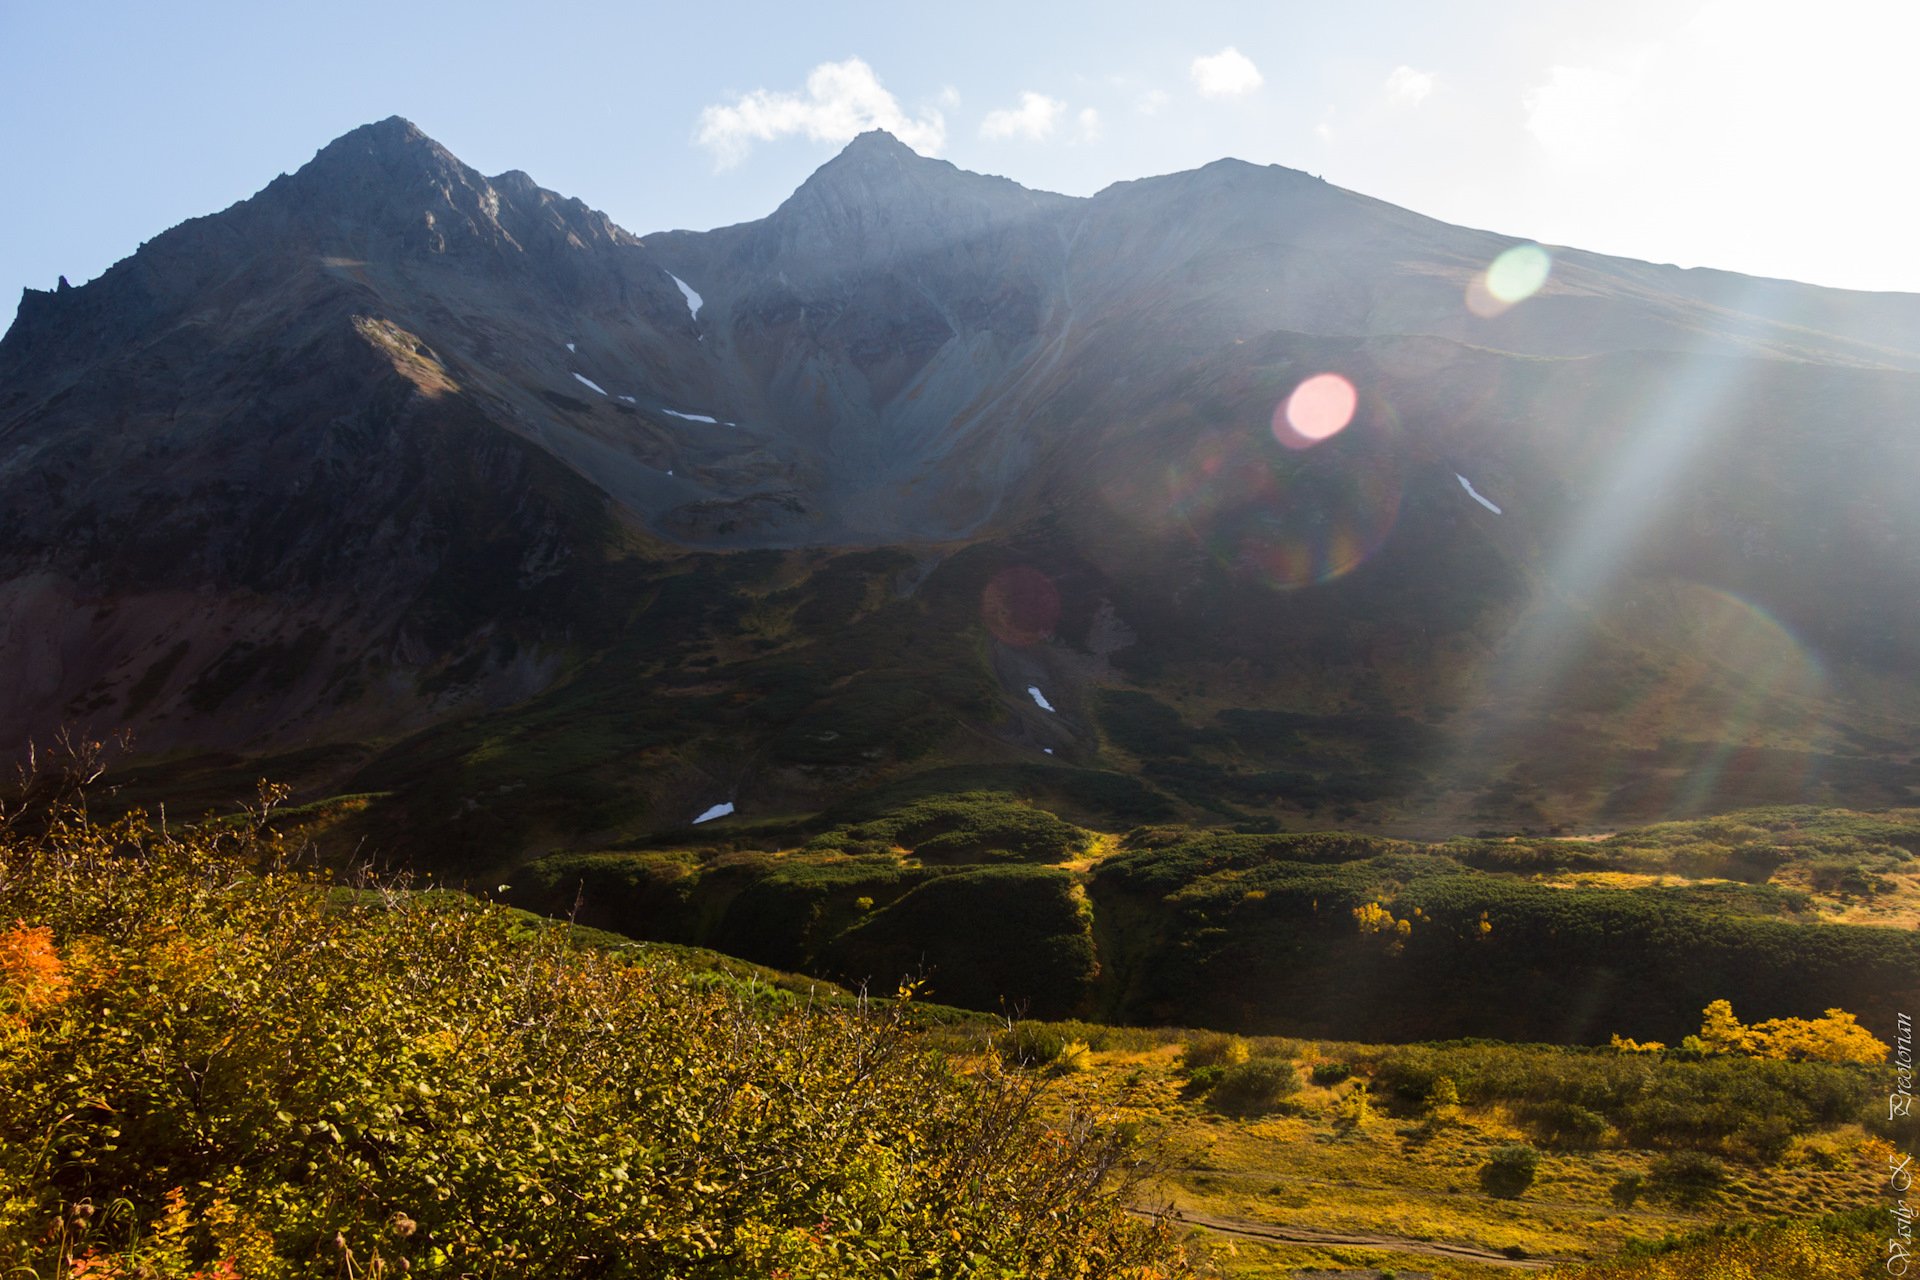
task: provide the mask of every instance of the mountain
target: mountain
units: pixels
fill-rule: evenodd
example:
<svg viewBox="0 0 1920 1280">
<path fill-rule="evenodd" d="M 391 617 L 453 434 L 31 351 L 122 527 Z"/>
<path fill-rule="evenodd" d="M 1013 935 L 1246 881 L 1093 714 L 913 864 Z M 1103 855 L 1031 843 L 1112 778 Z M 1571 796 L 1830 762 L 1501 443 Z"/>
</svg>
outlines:
<svg viewBox="0 0 1920 1280">
<path fill-rule="evenodd" d="M 1439 835 L 1470 827 L 1596 827 L 1766 803 L 1908 804 L 1920 709 L 1910 681 L 1919 637 L 1920 296 L 1862 294 L 1552 249 L 1543 285 L 1522 300 L 1490 296 L 1485 273 L 1522 239 L 1446 225 L 1283 168 L 1228 160 L 1071 199 L 921 157 L 884 133 L 863 134 L 759 222 L 638 236 L 517 171 L 485 178 L 399 118 L 357 128 L 245 202 L 167 231 L 88 285 L 25 295 L 0 350 L 0 622 L 0 727 L 9 739 L 130 726 L 143 762 L 131 783 L 220 800 L 263 769 L 321 795 L 350 791 L 392 851 L 462 869 L 674 829 L 723 802 L 745 823 L 907 790 L 993 786 L 1039 795 L 1107 825 L 1165 817 Z M 1326 372 L 1355 388 L 1350 425 L 1320 441 L 1284 421 L 1294 388 Z"/>
</svg>

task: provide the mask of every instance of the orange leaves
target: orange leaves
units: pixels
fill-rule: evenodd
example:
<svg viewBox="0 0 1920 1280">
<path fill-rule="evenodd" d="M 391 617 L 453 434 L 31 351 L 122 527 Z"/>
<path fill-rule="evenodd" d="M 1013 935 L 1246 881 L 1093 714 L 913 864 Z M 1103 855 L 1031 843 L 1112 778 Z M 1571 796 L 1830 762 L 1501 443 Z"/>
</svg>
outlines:
<svg viewBox="0 0 1920 1280">
<path fill-rule="evenodd" d="M 43 1009 L 57 1005 L 66 999 L 71 989 L 71 982 L 47 927 L 31 927 L 18 923 L 0 933 L 0 1009 L 10 1008 L 23 1019 Z"/>
</svg>

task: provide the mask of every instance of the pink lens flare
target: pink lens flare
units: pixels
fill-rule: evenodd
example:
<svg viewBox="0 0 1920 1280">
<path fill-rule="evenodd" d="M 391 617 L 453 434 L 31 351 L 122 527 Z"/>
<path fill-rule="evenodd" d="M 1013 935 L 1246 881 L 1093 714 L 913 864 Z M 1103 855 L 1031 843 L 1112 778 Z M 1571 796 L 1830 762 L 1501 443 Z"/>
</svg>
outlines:
<svg viewBox="0 0 1920 1280">
<path fill-rule="evenodd" d="M 1357 409 L 1358 395 L 1352 383 L 1340 374 L 1327 372 L 1314 375 L 1301 382 L 1276 411 L 1272 420 L 1272 432 L 1277 441 L 1287 448 L 1298 450 L 1309 448 L 1335 436 L 1351 422 Z"/>
</svg>

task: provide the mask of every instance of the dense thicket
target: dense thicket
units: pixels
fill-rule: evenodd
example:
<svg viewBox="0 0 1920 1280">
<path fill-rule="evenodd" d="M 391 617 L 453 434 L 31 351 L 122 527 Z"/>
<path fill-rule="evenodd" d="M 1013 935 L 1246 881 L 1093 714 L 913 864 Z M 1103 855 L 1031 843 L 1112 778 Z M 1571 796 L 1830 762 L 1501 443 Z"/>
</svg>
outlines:
<svg viewBox="0 0 1920 1280">
<path fill-rule="evenodd" d="M 1434 846 L 1356 833 L 1259 834 L 1141 826 L 1086 872 L 1070 865 L 1092 849 L 1091 834 L 1008 792 L 915 796 L 839 821 L 786 850 L 731 847 L 756 838 L 749 832 L 710 846 L 553 854 L 515 873 L 517 902 L 640 938 L 707 946 L 769 965 L 887 989 L 904 974 L 930 974 L 935 998 L 976 1009 L 1365 1040 L 1443 1039 L 1467 1035 L 1565 1043 L 1605 1043 L 1614 1035 L 1673 1043 L 1695 1030 L 1705 1005 L 1727 998 L 1748 1018 L 1813 1017 L 1839 1006 L 1884 1038 L 1894 1012 L 1920 1002 L 1920 932 L 1824 923 L 1811 912 L 1809 891 L 1765 881 L 1766 867 L 1798 867 L 1801 878 L 1830 864 L 1864 876 L 1907 856 L 1905 822 L 1812 810 L 1767 810 L 1619 835 L 1606 841 L 1456 841 Z M 1557 886 L 1518 875 L 1565 869 L 1660 869 L 1679 864 L 1752 876 L 1635 888 Z"/>
<path fill-rule="evenodd" d="M 1112 1020 L 1182 1022 L 1251 1031 L 1375 1040 L 1441 1039 L 1467 1035 L 1563 1042 L 1605 1042 L 1613 1033 L 1675 1042 L 1697 1028 L 1701 1008 L 1724 997 L 1752 1016 L 1815 1016 L 1837 1005 L 1885 1035 L 1895 1012 L 1920 1000 L 1920 935 L 1911 930 L 1809 923 L 1795 917 L 1803 899 L 1769 885 L 1711 885 L 1634 889 L 1556 887 L 1464 867 L 1446 854 L 1393 841 L 1354 836 L 1254 836 L 1205 833 L 1171 841 L 1149 832 L 1128 851 L 1099 865 L 1088 884 L 1111 954 L 1101 957 L 1118 979 L 1100 1012 Z M 1403 929 L 1384 936 L 1355 922 L 1374 903 Z"/>
<path fill-rule="evenodd" d="M 1374 1062 L 1374 1081 L 1383 1099 L 1398 1110 L 1417 1113 L 1444 1078 L 1462 1102 L 1479 1107 L 1503 1103 L 1540 1142 L 1559 1147 L 1595 1147 L 1612 1133 L 1633 1146 L 1706 1149 L 1763 1161 L 1776 1160 L 1793 1137 L 1857 1121 L 1885 1130 L 1884 1069 L 1877 1066 L 1713 1056 L 1695 1061 L 1649 1054 L 1482 1043 L 1402 1046 L 1382 1052 Z"/>
<path fill-rule="evenodd" d="M 103 826 L 68 808 L 40 827 L 0 829 L 0 1223 L 0 1269 L 38 1275 L 275 1276 L 394 1274 L 573 1277 L 1168 1276 L 1186 1273 L 1167 1232 L 1123 1211 L 1134 1164 L 1126 1142 L 1078 1116 L 1042 1124 L 1031 1084 L 989 1055 L 942 1059 L 910 1036 L 897 1006 L 800 1009 L 693 982 L 670 963 L 572 947 L 562 930 L 448 895 L 331 892 L 318 878 L 271 865 L 271 841 L 251 825 L 172 833 L 138 816 Z"/>
<path fill-rule="evenodd" d="M 1832 1216 L 1818 1221 L 1780 1220 L 1724 1226 L 1681 1239 L 1636 1247 L 1615 1258 L 1588 1265 L 1557 1269 L 1553 1274 L 1571 1280 L 1730 1280 L 1737 1277 L 1791 1277 L 1795 1280 L 1859 1280 L 1900 1273 L 1887 1265 L 1889 1216 L 1883 1209 Z"/>
</svg>

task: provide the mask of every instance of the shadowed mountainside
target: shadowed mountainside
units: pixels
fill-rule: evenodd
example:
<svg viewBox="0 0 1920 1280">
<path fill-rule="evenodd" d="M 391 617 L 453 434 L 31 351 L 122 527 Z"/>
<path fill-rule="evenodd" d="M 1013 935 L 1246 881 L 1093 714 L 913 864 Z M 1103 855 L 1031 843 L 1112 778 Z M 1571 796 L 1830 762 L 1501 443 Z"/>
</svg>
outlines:
<svg viewBox="0 0 1920 1280">
<path fill-rule="evenodd" d="M 398 118 L 353 131 L 243 203 L 168 231 L 81 289 L 27 293 L 0 349 L 0 657 L 0 722 L 17 740 L 65 724 L 134 728 L 152 763 L 135 781 L 226 795 L 263 760 L 315 790 L 369 792 L 394 848 L 449 866 L 495 865 L 555 846 L 669 829 L 724 799 L 747 818 L 797 813 L 920 776 L 1016 785 L 1112 823 L 1173 814 L 1288 827 L 1327 818 L 1431 835 L 1481 825 L 1597 825 L 1793 799 L 1899 804 L 1920 738 L 1915 665 L 1920 302 L 1556 250 L 1543 288 L 1513 305 L 1468 305 L 1489 263 L 1519 240 L 1439 223 L 1283 168 L 1228 161 L 1070 199 L 964 171 L 866 133 L 760 222 L 638 237 L 517 172 L 484 178 Z M 1311 448 L 1272 425 L 1296 385 L 1325 371 L 1358 388 L 1352 425 Z"/>
</svg>

